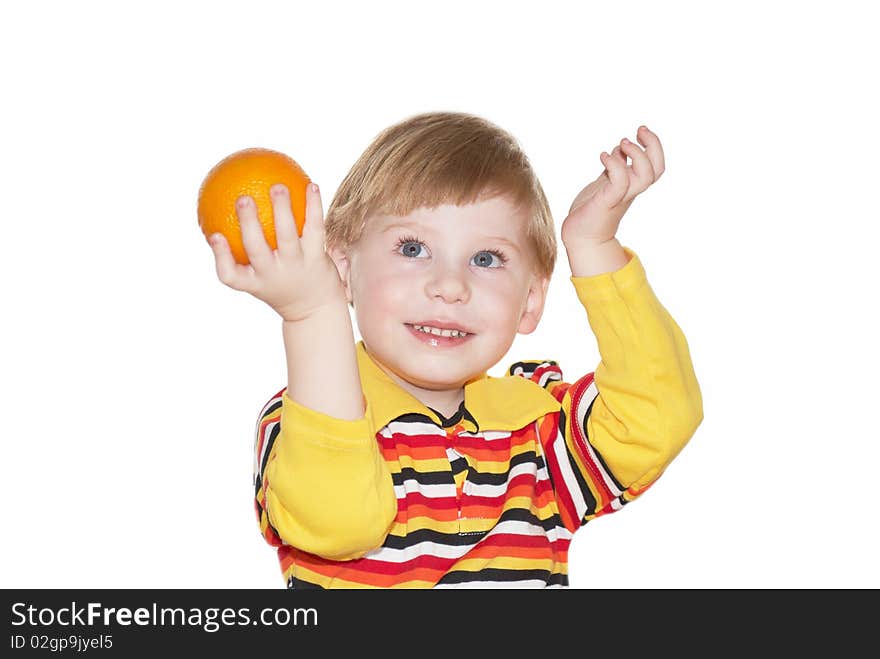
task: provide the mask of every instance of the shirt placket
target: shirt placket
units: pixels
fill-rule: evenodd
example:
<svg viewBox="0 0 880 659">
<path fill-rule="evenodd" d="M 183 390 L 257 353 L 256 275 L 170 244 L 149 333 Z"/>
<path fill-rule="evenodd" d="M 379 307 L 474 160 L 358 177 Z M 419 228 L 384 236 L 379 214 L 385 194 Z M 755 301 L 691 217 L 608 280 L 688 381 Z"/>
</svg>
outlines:
<svg viewBox="0 0 880 659">
<path fill-rule="evenodd" d="M 467 478 L 468 470 L 466 457 L 462 453 L 458 451 L 456 447 L 459 434 L 465 430 L 463 423 L 445 429 L 446 435 L 446 447 L 452 451 L 457 457 L 463 461 L 463 468 L 457 473 L 453 468 L 453 478 L 455 487 L 456 507 L 457 517 L 460 533 L 462 520 L 466 518 L 464 507 L 464 484 Z"/>
</svg>

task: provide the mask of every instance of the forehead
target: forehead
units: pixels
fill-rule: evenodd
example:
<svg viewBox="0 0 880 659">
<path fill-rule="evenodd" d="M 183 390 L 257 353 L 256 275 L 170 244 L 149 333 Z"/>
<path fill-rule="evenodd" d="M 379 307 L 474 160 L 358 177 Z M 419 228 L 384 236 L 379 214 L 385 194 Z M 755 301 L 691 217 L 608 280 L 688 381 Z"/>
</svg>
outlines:
<svg viewBox="0 0 880 659">
<path fill-rule="evenodd" d="M 446 234 L 452 232 L 462 235 L 487 238 L 494 237 L 514 242 L 525 242 L 528 214 L 524 208 L 516 205 L 506 196 L 500 195 L 495 197 L 464 205 L 443 204 L 432 208 L 418 208 L 406 215 L 376 215 L 368 219 L 365 229 L 368 233 L 383 234 L 393 230 L 410 228 L 428 233 Z"/>
</svg>

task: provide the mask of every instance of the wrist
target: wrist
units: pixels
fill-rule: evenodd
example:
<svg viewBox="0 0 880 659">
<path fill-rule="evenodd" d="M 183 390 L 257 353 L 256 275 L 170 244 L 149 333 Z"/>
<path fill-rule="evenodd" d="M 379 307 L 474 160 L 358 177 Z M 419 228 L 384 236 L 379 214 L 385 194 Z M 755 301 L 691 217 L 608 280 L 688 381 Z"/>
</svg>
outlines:
<svg viewBox="0 0 880 659">
<path fill-rule="evenodd" d="M 329 297 L 319 304 L 311 307 L 283 308 L 276 309 L 277 313 L 281 316 L 282 323 L 286 325 L 300 323 L 326 317 L 338 317 L 341 308 L 348 316 L 347 300 L 344 294 L 340 290 L 340 293 Z"/>
<path fill-rule="evenodd" d="M 594 241 L 574 241 L 564 242 L 572 274 L 575 277 L 583 277 L 594 276 L 618 270 L 628 263 L 629 258 L 620 243 L 615 237 L 605 241 L 598 242 Z"/>
</svg>

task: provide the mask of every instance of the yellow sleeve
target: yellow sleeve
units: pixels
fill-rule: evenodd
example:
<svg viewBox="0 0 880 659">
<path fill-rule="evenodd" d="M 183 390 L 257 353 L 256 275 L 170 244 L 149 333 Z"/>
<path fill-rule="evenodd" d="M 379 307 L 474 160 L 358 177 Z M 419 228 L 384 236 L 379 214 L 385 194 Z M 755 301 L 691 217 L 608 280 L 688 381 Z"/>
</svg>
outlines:
<svg viewBox="0 0 880 659">
<path fill-rule="evenodd" d="M 601 360 L 595 371 L 594 381 L 598 392 L 584 421 L 587 440 L 601 457 L 611 473 L 632 497 L 654 482 L 691 438 L 703 418 L 702 399 L 685 338 L 681 330 L 656 297 L 648 282 L 641 262 L 631 249 L 623 248 L 631 260 L 617 271 L 586 277 L 571 277 L 579 299 L 587 311 L 589 323 L 596 338 Z"/>
<path fill-rule="evenodd" d="M 262 480 L 262 486 L 268 519 L 281 540 L 304 551 L 333 560 L 347 560 L 357 558 L 382 545 L 396 516 L 397 506 L 391 475 L 382 456 L 372 427 L 369 406 L 363 419 L 351 421 L 334 418 L 307 408 L 289 398 L 285 392 L 282 396 L 280 431 L 271 448 Z"/>
</svg>

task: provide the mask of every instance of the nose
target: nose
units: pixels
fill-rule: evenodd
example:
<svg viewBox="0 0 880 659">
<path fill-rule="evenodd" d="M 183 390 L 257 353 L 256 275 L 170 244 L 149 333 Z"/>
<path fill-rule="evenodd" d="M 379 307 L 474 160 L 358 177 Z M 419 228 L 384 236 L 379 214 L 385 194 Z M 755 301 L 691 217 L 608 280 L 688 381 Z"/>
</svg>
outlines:
<svg viewBox="0 0 880 659">
<path fill-rule="evenodd" d="M 431 270 L 425 285 L 425 292 L 430 299 L 439 299 L 448 304 L 465 303 L 470 299 L 470 288 L 466 278 L 467 273 L 459 271 L 451 267 L 437 266 Z"/>
</svg>

